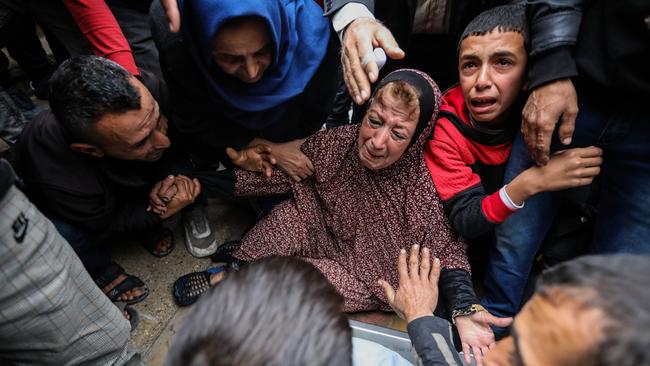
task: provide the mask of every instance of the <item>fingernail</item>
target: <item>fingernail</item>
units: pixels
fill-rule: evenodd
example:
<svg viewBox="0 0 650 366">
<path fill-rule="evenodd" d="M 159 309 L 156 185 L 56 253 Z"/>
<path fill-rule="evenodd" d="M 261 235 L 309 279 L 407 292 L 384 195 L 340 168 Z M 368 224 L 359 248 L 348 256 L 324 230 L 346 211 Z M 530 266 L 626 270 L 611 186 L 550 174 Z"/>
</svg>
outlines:
<svg viewBox="0 0 650 366">
<path fill-rule="evenodd" d="M 564 139 L 563 138 L 562 143 L 565 145 L 569 145 L 571 143 L 572 139 L 571 137 L 568 137 Z"/>
<path fill-rule="evenodd" d="M 428 253 L 429 252 L 429 248 L 425 247 L 424 246 L 423 251 Z"/>
<path fill-rule="evenodd" d="M 440 259 L 436 257 L 434 260 L 435 263 L 440 263 Z"/>
<path fill-rule="evenodd" d="M 400 248 L 400 253 L 405 254 L 406 252 L 406 251 L 403 247 L 401 250 Z"/>
<path fill-rule="evenodd" d="M 358 96 L 357 97 L 356 95 L 355 100 L 357 104 L 361 104 L 362 103 L 362 99 Z"/>
<path fill-rule="evenodd" d="M 414 249 L 418 249 L 419 247 L 420 246 L 416 244 L 412 246 Z"/>
<path fill-rule="evenodd" d="M 362 90 L 361 95 L 362 99 L 366 100 L 365 99 L 368 97 L 368 92 L 366 90 Z"/>
<path fill-rule="evenodd" d="M 374 73 L 375 72 L 370 72 L 368 75 L 370 79 L 374 79 L 376 77 Z"/>
</svg>

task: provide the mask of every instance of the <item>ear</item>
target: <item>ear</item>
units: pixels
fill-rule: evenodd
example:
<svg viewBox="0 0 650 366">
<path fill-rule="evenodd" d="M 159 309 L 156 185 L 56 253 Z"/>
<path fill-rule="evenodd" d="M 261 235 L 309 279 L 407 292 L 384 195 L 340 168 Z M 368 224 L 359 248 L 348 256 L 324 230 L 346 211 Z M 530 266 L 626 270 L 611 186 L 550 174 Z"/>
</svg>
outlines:
<svg viewBox="0 0 650 366">
<path fill-rule="evenodd" d="M 69 145 L 69 146 L 71 150 L 75 151 L 95 157 L 102 157 L 105 155 L 102 149 L 94 145 L 89 144 L 85 143 L 73 143 Z"/>
</svg>

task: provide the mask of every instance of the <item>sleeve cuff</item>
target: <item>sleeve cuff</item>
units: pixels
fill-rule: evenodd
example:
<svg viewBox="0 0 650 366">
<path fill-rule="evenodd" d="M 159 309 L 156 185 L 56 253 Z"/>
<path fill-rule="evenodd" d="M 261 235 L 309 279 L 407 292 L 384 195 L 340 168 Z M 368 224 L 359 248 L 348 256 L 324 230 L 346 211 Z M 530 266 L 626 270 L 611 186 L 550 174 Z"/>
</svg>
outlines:
<svg viewBox="0 0 650 366">
<path fill-rule="evenodd" d="M 512 209 L 505 204 L 501 197 L 501 190 L 500 190 L 483 199 L 482 204 L 482 210 L 484 214 L 488 221 L 494 224 L 499 224 L 506 220 L 510 215 L 516 211 L 516 209 Z"/>
<path fill-rule="evenodd" d="M 556 80 L 570 78 L 578 76 L 577 68 L 572 53 L 572 48 L 568 46 L 562 46 L 531 58 L 530 67 L 528 73 L 530 82 L 529 87 L 531 90 L 543 84 Z"/>
<path fill-rule="evenodd" d="M 515 204 L 509 196 L 506 190 L 506 185 L 504 185 L 499 191 L 499 195 L 502 201 L 510 210 L 515 211 L 524 207 L 525 203 L 524 201 L 521 205 L 519 205 Z"/>
<path fill-rule="evenodd" d="M 343 34 L 347 26 L 355 20 L 364 17 L 375 19 L 374 15 L 370 11 L 366 6 L 360 3 L 349 3 L 345 5 L 334 14 L 332 18 L 332 25 L 338 36 L 340 41 L 342 41 Z"/>
</svg>

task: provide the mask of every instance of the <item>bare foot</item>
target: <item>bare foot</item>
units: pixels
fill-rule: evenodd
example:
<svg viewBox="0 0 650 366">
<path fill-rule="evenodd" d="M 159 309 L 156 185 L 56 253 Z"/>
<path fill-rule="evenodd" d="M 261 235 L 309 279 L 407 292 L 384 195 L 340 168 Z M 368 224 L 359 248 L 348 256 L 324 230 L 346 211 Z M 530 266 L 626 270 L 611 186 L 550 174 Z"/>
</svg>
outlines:
<svg viewBox="0 0 650 366">
<path fill-rule="evenodd" d="M 225 277 L 225 271 L 223 271 L 218 273 L 210 275 L 210 286 L 214 286 L 221 282 Z"/>
<path fill-rule="evenodd" d="M 154 249 L 154 254 L 157 255 L 163 255 L 169 251 L 173 244 L 173 238 L 168 236 L 165 236 L 162 240 L 157 243 Z"/>
</svg>

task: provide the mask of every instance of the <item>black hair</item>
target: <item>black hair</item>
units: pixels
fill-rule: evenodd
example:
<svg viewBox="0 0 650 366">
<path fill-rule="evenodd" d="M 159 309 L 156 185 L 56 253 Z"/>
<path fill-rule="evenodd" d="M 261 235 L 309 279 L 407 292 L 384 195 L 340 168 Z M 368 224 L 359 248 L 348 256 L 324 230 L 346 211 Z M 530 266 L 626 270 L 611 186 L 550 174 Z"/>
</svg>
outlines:
<svg viewBox="0 0 650 366">
<path fill-rule="evenodd" d="M 604 338 L 591 350 L 595 355 L 595 364 L 603 366 L 617 366 L 650 365 L 650 287 L 647 282 L 650 277 L 650 256 L 640 255 L 621 254 L 617 255 L 586 256 L 559 265 L 543 273 L 538 284 L 538 291 L 543 293 L 546 288 L 566 286 L 591 290 L 585 292 L 585 299 L 575 299 L 584 302 L 586 306 L 602 309 L 605 315 L 603 332 Z M 595 292 L 595 298 L 589 295 Z"/>
<path fill-rule="evenodd" d="M 327 281 L 322 274 L 309 263 L 290 257 L 271 257 L 244 266 L 241 271 L 233 273 L 202 297 L 193 311 L 184 322 L 172 345 L 166 364 L 170 366 L 190 365 L 196 366 L 241 365 L 351 365 L 351 331 L 346 316 L 342 313 L 343 299 Z"/>
<path fill-rule="evenodd" d="M 528 48 L 529 36 L 528 27 L 525 10 L 525 5 L 521 4 L 515 4 L 511 5 L 504 5 L 495 7 L 485 11 L 476 16 L 467 26 L 462 34 L 458 44 L 457 51 L 460 50 L 460 46 L 463 40 L 470 36 L 482 36 L 490 33 L 495 30 L 502 32 L 516 32 L 522 35 L 526 48 Z"/>
<path fill-rule="evenodd" d="M 95 56 L 77 56 L 64 61 L 53 74 L 49 82 L 50 88 L 50 107 L 57 120 L 72 138 L 77 142 L 98 143 L 91 127 L 103 116 L 110 113 L 121 113 L 141 108 L 140 95 L 135 86 L 131 84 L 131 74 L 118 64 L 108 59 Z"/>
</svg>

